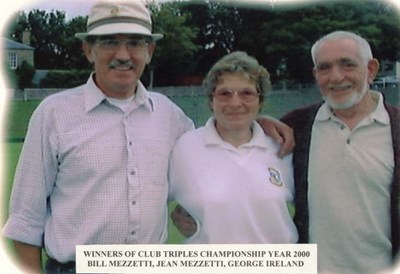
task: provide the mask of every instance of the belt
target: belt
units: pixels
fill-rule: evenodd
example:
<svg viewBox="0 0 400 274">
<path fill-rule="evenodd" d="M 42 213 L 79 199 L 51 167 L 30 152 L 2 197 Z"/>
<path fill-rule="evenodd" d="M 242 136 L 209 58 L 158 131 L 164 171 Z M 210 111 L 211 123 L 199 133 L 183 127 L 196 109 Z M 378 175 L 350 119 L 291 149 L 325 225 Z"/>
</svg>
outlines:
<svg viewBox="0 0 400 274">
<path fill-rule="evenodd" d="M 46 273 L 59 273 L 59 271 L 75 271 L 75 265 L 76 267 L 75 261 L 72 261 L 64 263 L 58 262 L 58 261 L 54 259 L 49 257 L 46 264 Z"/>
</svg>

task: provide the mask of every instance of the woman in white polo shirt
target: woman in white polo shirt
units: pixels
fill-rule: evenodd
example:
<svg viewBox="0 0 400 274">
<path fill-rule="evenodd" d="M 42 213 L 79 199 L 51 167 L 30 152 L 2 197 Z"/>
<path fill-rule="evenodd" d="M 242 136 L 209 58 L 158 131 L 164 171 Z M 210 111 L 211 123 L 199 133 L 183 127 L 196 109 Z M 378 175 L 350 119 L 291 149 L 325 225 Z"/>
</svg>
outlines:
<svg viewBox="0 0 400 274">
<path fill-rule="evenodd" d="M 212 67 L 205 80 L 205 87 L 208 91 L 213 115 L 207 122 L 205 126 L 185 134 L 178 141 L 170 159 L 170 199 L 175 199 L 197 222 L 197 232 L 187 239 L 186 243 L 196 244 L 239 243 L 297 243 L 298 234 L 286 204 L 293 202 L 294 188 L 292 165 L 292 154 L 281 159 L 276 156 L 279 147 L 270 137 L 266 135 L 255 120 L 261 108 L 265 91 L 270 88 L 269 73 L 255 59 L 242 52 L 235 52 L 225 56 Z"/>
</svg>

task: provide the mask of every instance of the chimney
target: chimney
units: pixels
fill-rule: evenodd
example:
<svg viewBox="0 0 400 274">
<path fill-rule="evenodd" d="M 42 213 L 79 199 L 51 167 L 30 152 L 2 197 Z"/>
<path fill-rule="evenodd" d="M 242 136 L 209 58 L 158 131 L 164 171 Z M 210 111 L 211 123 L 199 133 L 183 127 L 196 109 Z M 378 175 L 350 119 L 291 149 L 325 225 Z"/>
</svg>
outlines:
<svg viewBox="0 0 400 274">
<path fill-rule="evenodd" d="M 23 30 L 22 39 L 22 43 L 25 45 L 30 46 L 31 41 L 30 37 L 31 39 L 31 32 L 27 30 L 25 30 L 24 32 Z"/>
</svg>

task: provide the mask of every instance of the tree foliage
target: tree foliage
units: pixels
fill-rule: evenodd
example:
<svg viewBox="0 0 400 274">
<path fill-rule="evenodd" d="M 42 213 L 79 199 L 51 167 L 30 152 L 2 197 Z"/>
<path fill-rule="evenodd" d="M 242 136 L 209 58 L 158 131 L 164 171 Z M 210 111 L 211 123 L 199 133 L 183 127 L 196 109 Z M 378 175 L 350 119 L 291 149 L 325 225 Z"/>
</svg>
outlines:
<svg viewBox="0 0 400 274">
<path fill-rule="evenodd" d="M 312 82 L 311 64 L 310 49 L 313 43 L 326 33 L 336 30 L 349 30 L 360 34 L 370 41 L 374 55 L 381 60 L 400 60 L 400 25 L 399 12 L 383 1 L 370 0 L 336 1 L 325 1 L 295 5 L 280 4 L 266 1 L 260 4 L 247 5 L 244 1 L 232 1 L 185 1 L 181 3 L 182 9 L 195 15 L 188 20 L 188 24 L 198 27 L 200 31 L 195 42 L 201 46 L 194 61 L 198 72 L 205 74 L 213 63 L 226 53 L 236 50 L 243 50 L 256 57 L 271 72 L 273 83 L 282 80 L 297 82 Z"/>
<path fill-rule="evenodd" d="M 194 55 L 200 46 L 194 43 L 198 30 L 196 27 L 190 27 L 187 25 L 187 21 L 191 16 L 191 14 L 180 10 L 178 2 L 168 2 L 159 6 L 154 3 L 150 6 L 154 20 L 154 32 L 163 34 L 164 38 L 157 43 L 157 47 L 150 65 L 150 69 L 155 73 L 156 81 L 156 85 L 167 85 L 172 83 L 178 78 L 193 72 L 192 61 Z"/>
<path fill-rule="evenodd" d="M 154 74 L 155 85 L 175 84 L 176 79 L 188 75 L 204 75 L 215 61 L 231 51 L 242 50 L 257 58 L 271 73 L 273 82 L 281 81 L 312 82 L 310 49 L 315 40 L 333 30 L 349 30 L 360 34 L 370 42 L 374 56 L 381 60 L 400 60 L 400 12 L 384 0 L 317 1 L 295 5 L 289 5 L 276 1 L 261 1 L 257 4 L 249 5 L 244 1 L 225 0 L 179 1 L 160 2 L 149 0 L 148 5 L 152 12 L 155 32 L 163 33 L 166 37 L 158 42 L 156 51 L 151 64 L 150 71 L 146 71 L 146 78 Z M 26 13 L 20 11 L 10 25 L 8 36 L 17 41 L 21 41 L 22 33 L 26 28 L 32 32 L 32 45 L 35 49 L 35 66 L 39 69 L 85 69 L 90 68 L 81 50 L 80 41 L 74 37 L 74 33 L 85 31 L 87 17 L 78 17 L 66 22 L 64 12 L 35 10 Z"/>
</svg>

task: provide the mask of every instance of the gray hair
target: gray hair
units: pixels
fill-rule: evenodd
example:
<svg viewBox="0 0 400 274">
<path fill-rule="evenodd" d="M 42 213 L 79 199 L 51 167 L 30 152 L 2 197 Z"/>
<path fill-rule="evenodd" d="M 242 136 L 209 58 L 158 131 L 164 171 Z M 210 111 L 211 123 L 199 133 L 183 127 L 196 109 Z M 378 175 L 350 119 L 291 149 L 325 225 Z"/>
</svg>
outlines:
<svg viewBox="0 0 400 274">
<path fill-rule="evenodd" d="M 264 67 L 260 65 L 256 59 L 250 56 L 246 53 L 241 51 L 237 51 L 229 54 L 225 56 L 215 63 L 208 73 L 203 83 L 206 93 L 209 97 L 210 101 L 212 100 L 212 93 L 215 89 L 218 83 L 220 76 L 224 73 L 242 73 L 248 76 L 250 80 L 254 81 L 260 94 L 259 98 L 261 103 L 264 98 L 264 93 L 270 90 L 271 86 L 270 77 L 268 71 Z"/>
<path fill-rule="evenodd" d="M 346 39 L 350 39 L 356 42 L 358 46 L 360 56 L 365 63 L 366 65 L 373 57 L 372 52 L 369 43 L 362 37 L 352 32 L 346 31 L 334 31 L 324 36 L 314 43 L 314 44 L 311 49 L 311 54 L 314 65 L 316 65 L 317 62 L 316 57 L 317 52 L 324 41 L 328 41 Z"/>
</svg>

